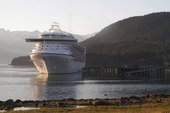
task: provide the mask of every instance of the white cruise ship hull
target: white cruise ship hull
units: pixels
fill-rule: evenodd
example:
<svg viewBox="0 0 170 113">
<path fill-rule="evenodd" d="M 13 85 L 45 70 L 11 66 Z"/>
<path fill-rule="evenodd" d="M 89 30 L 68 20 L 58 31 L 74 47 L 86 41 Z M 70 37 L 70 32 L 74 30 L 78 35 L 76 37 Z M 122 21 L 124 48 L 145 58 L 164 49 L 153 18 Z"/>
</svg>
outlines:
<svg viewBox="0 0 170 113">
<path fill-rule="evenodd" d="M 80 72 L 85 65 L 85 62 L 82 62 L 74 60 L 72 56 L 66 55 L 55 54 L 43 53 L 42 54 L 38 53 L 32 53 L 30 56 L 35 66 L 36 66 L 40 73 L 56 74 L 57 73 L 71 73 Z"/>
</svg>

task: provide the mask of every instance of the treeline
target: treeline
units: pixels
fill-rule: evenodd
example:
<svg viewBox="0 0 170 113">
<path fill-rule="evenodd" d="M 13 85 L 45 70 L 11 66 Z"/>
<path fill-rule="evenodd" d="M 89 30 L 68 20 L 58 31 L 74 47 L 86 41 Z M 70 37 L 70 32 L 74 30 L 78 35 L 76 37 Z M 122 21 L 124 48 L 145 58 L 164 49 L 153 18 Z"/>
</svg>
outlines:
<svg viewBox="0 0 170 113">
<path fill-rule="evenodd" d="M 32 61 L 31 60 L 29 56 L 22 56 L 20 57 L 15 58 L 11 61 L 11 65 L 20 66 L 34 66 Z"/>
<path fill-rule="evenodd" d="M 82 43 L 85 44 L 87 48 L 87 53 L 96 54 L 96 56 L 100 54 L 105 55 L 109 55 L 113 57 L 114 59 L 114 56 L 118 56 L 123 57 L 128 60 L 130 56 L 141 59 L 143 58 L 146 59 L 148 58 L 144 57 L 147 53 L 149 55 L 148 59 L 152 58 L 156 58 L 160 59 L 157 61 L 162 61 L 162 57 L 167 57 L 170 52 L 170 13 L 168 12 L 161 12 L 159 13 L 155 13 L 147 15 L 135 17 L 133 17 L 119 21 L 115 23 L 108 26 L 102 30 L 92 38 L 88 39 Z"/>
</svg>

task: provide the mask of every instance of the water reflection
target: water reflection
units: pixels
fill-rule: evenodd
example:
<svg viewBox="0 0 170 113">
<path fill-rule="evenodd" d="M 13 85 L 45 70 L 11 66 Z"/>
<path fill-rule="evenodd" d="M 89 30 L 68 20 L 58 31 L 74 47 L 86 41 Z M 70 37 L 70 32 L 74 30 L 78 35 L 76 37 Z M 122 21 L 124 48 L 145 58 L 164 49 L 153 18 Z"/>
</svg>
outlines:
<svg viewBox="0 0 170 113">
<path fill-rule="evenodd" d="M 68 82 L 77 81 L 81 81 L 82 79 L 81 73 L 74 73 L 70 74 L 54 74 L 50 75 L 46 74 L 40 74 L 34 78 L 33 79 L 33 83 L 36 84 L 43 84 L 46 85 L 44 84 L 48 85 L 53 83 L 64 82 L 64 81 L 68 83 Z"/>
<path fill-rule="evenodd" d="M 34 100 L 59 99 L 73 98 L 77 99 L 86 98 L 107 98 L 103 95 L 105 95 L 108 88 L 106 87 L 112 87 L 113 84 L 116 89 L 117 83 L 121 82 L 123 81 L 117 80 L 111 80 L 114 78 L 110 77 L 109 79 L 108 75 L 105 79 L 106 80 L 101 80 L 101 77 L 99 76 L 90 76 L 92 77 L 82 75 L 82 73 L 74 73 L 72 74 L 56 74 L 54 75 L 40 74 L 34 78 L 33 78 L 32 82 L 33 86 L 33 97 L 32 97 Z M 109 96 L 112 97 L 112 95 Z"/>
<path fill-rule="evenodd" d="M 151 94 L 161 94 L 165 93 L 166 94 L 170 94 L 169 85 L 167 84 L 159 84 L 162 82 L 158 81 L 151 81 L 131 80 L 115 80 L 109 79 L 103 80 L 99 79 L 91 77 L 87 76 L 82 76 L 81 73 L 75 73 L 73 74 L 58 74 L 54 75 L 40 74 L 34 78 L 33 78 L 32 82 L 33 86 L 33 97 L 31 97 L 35 100 L 39 100 L 58 99 L 64 99 L 68 98 L 83 99 L 94 98 L 92 99 L 99 98 L 117 98 L 125 96 L 132 96 L 136 95 L 137 96 L 141 96 Z"/>
<path fill-rule="evenodd" d="M 72 98 L 76 98 L 75 91 L 76 93 L 75 89 L 76 81 L 80 81 L 82 80 L 81 73 L 75 73 L 71 74 L 58 74 L 52 75 L 44 74 L 40 74 L 34 78 L 32 79 L 33 87 L 33 99 L 36 100 L 40 100 L 53 99 L 57 99 Z"/>
<path fill-rule="evenodd" d="M 73 98 L 77 99 L 100 98 L 115 98 L 127 96 L 139 96 L 151 94 L 151 95 L 158 94 L 170 94 L 170 87 L 169 82 L 162 82 L 164 83 L 158 81 L 153 83 L 154 82 L 149 81 L 147 82 L 139 80 L 134 81 L 130 80 L 119 80 L 111 79 L 114 77 L 111 75 L 107 75 L 101 74 L 91 75 L 89 74 L 85 75 L 81 75 L 81 73 L 67 74 L 50 75 L 42 74 L 38 74 L 38 73 L 35 68 L 25 68 L 13 67 L 5 65 L 5 66 L 0 65 L 0 87 L 1 91 L 0 96 L 0 100 L 6 100 L 10 98 L 16 100 L 14 99 L 29 100 L 39 100 L 56 99 L 60 99 Z M 166 79 L 164 80 L 168 81 L 168 78 L 170 78 L 170 74 L 165 74 L 168 76 L 163 78 Z"/>
</svg>

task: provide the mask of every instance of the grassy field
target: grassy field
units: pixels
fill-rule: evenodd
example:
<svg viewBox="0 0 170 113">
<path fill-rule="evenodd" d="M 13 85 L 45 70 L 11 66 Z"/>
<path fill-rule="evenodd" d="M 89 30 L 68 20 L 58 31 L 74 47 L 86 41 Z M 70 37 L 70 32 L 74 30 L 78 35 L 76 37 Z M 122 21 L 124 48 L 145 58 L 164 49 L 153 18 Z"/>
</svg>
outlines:
<svg viewBox="0 0 170 113">
<path fill-rule="evenodd" d="M 170 103 L 158 103 L 160 104 L 154 103 L 156 104 L 145 104 L 141 106 L 141 105 L 122 106 L 93 106 L 81 108 L 43 108 L 34 110 L 18 111 L 9 111 L 4 113 L 170 113 Z"/>
</svg>

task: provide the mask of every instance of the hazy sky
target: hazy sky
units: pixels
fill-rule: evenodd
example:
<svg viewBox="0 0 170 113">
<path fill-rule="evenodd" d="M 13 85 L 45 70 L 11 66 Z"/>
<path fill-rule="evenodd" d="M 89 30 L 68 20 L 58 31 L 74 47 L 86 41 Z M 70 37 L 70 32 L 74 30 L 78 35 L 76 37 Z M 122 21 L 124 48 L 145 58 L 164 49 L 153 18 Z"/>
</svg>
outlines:
<svg viewBox="0 0 170 113">
<path fill-rule="evenodd" d="M 95 32 L 99 31 L 103 28 L 119 20 L 133 16 L 143 15 L 148 13 L 166 11 L 170 11 L 170 0 L 0 0 L 0 28 L 4 28 L 13 31 L 18 30 L 22 31 L 24 30 L 31 31 L 38 30 L 43 31 L 48 30 L 52 22 L 58 22 L 62 30 L 67 31 L 78 34 L 86 34 Z"/>
</svg>

